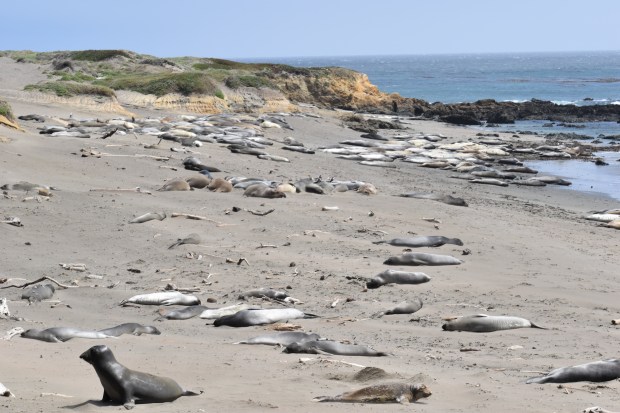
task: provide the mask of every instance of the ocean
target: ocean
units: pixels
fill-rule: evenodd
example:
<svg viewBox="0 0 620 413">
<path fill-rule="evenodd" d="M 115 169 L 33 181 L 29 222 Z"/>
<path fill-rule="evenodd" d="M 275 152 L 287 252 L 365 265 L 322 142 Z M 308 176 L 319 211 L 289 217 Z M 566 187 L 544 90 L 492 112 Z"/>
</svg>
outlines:
<svg viewBox="0 0 620 413">
<path fill-rule="evenodd" d="M 367 74 L 370 81 L 382 91 L 425 100 L 431 102 L 458 103 L 490 98 L 499 101 L 523 102 L 534 98 L 562 104 L 588 105 L 599 104 L 620 105 L 620 51 L 608 52 L 537 53 L 376 56 L 309 57 L 236 59 L 242 61 L 280 63 L 300 67 L 317 67 L 336 66 L 348 68 Z M 593 191 L 605 194 L 620 201 L 620 153 L 604 151 L 596 154 L 608 160 L 609 166 L 598 166 L 577 160 L 551 161 L 539 161 L 532 165 L 545 173 L 561 176 L 574 182 L 567 190 Z M 560 132 L 581 134 L 596 138 L 602 135 L 620 135 L 620 122 L 587 122 L 565 126 L 554 123 L 551 128 L 543 121 L 520 121 L 516 124 L 484 129 L 488 131 L 530 131 L 543 134 Z"/>
</svg>

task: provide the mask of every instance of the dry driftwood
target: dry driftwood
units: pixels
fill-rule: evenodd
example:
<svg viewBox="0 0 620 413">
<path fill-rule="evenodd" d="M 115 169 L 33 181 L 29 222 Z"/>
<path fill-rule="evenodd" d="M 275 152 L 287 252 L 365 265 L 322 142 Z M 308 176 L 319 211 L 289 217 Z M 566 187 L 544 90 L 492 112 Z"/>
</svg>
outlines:
<svg viewBox="0 0 620 413">
<path fill-rule="evenodd" d="M 91 192 L 132 192 L 141 193 L 151 195 L 153 194 L 149 191 L 143 190 L 139 187 L 137 187 L 132 189 L 112 188 L 98 188 L 90 189 Z"/>
<path fill-rule="evenodd" d="M 23 288 L 27 286 L 31 285 L 47 280 L 52 282 L 59 286 L 59 287 L 67 289 L 68 288 L 77 288 L 77 286 L 72 286 L 63 284 L 57 281 L 50 277 L 46 276 L 45 276 L 36 280 L 28 282 L 24 284 L 18 285 L 12 285 L 0 287 L 0 289 L 13 288 Z"/>
</svg>

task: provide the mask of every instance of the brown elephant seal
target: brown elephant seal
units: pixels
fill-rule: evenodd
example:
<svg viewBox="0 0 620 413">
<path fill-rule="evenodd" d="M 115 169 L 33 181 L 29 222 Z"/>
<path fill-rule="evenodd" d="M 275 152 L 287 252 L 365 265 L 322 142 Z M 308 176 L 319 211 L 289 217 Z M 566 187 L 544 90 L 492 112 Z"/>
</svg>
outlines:
<svg viewBox="0 0 620 413">
<path fill-rule="evenodd" d="M 187 178 L 185 180 L 191 188 L 198 189 L 202 189 L 206 187 L 210 184 L 211 180 L 209 177 L 202 174 L 198 174 Z"/>
<path fill-rule="evenodd" d="M 233 189 L 233 185 L 228 181 L 223 178 L 219 177 L 214 179 L 211 182 L 207 187 L 210 191 L 217 192 L 226 192 L 224 193 L 231 192 Z"/>
<path fill-rule="evenodd" d="M 68 327 L 54 327 L 43 330 L 33 329 L 27 330 L 21 333 L 21 337 L 26 338 L 34 339 L 42 341 L 58 343 L 67 341 L 74 338 L 101 339 L 109 338 L 110 336 L 98 331 L 84 330 Z"/>
<path fill-rule="evenodd" d="M 100 380 L 104 390 L 102 402 L 109 402 L 120 403 L 127 409 L 133 408 L 136 402 L 149 403 L 171 402 L 182 396 L 193 396 L 201 394 L 183 389 L 177 382 L 170 378 L 157 376 L 129 369 L 119 363 L 115 358 L 111 350 L 105 344 L 92 347 L 80 355 L 80 358 L 92 365 Z"/>
<path fill-rule="evenodd" d="M 389 269 L 384 271 L 367 281 L 366 286 L 370 289 L 375 289 L 387 284 L 419 284 L 427 282 L 431 280 L 429 276 L 421 272 L 415 272 L 397 271 Z"/>
<path fill-rule="evenodd" d="M 318 335 L 320 334 L 291 331 L 284 332 L 281 332 L 254 337 L 247 340 L 237 342 L 233 344 L 249 344 L 272 345 L 288 346 L 289 345 L 296 342 L 314 341 L 322 338 Z"/>
<path fill-rule="evenodd" d="M 202 241 L 200 235 L 196 233 L 192 233 L 187 236 L 186 237 L 177 239 L 177 241 L 169 246 L 168 249 L 171 249 L 176 247 L 180 245 L 189 244 L 196 245 L 201 243 Z"/>
<path fill-rule="evenodd" d="M 584 364 L 556 369 L 543 376 L 531 378 L 526 381 L 526 384 L 563 383 L 567 383 L 584 381 L 597 382 L 603 382 L 613 380 L 620 378 L 620 359 L 609 359 L 605 360 L 599 361 Z"/>
<path fill-rule="evenodd" d="M 161 187 L 157 190 L 160 191 L 188 191 L 191 189 L 189 184 L 184 180 L 179 178 L 175 178 L 167 182 Z"/>
<path fill-rule="evenodd" d="M 293 185 L 289 183 L 281 183 L 283 184 L 279 184 L 276 189 L 280 192 L 285 193 L 293 193 L 293 194 L 298 192 L 297 188 Z"/>
<path fill-rule="evenodd" d="M 412 314 L 420 310 L 423 306 L 423 302 L 419 297 L 415 297 L 412 301 L 404 301 L 398 304 L 397 306 L 390 309 L 373 314 L 371 318 L 379 318 L 385 315 L 406 314 Z"/>
<path fill-rule="evenodd" d="M 482 314 L 458 317 L 449 321 L 442 326 L 442 330 L 448 331 L 488 332 L 522 328 L 532 328 L 545 329 L 523 318 L 510 316 L 491 316 Z"/>
<path fill-rule="evenodd" d="M 447 244 L 462 246 L 463 242 L 457 238 L 448 238 L 444 236 L 415 236 L 417 237 L 400 238 L 396 238 L 389 240 L 374 241 L 373 244 L 381 244 L 385 243 L 394 246 L 414 248 L 425 247 L 438 247 Z"/>
<path fill-rule="evenodd" d="M 117 337 L 124 334 L 137 335 L 147 334 L 160 335 L 161 333 L 156 327 L 152 326 L 145 326 L 141 324 L 137 323 L 124 323 L 117 326 L 105 329 L 99 330 L 99 332 L 112 337 Z"/>
<path fill-rule="evenodd" d="M 420 399 L 430 397 L 432 394 L 431 390 L 424 384 L 392 383 L 368 386 L 361 389 L 345 393 L 335 396 L 321 396 L 312 400 L 319 402 L 340 402 L 363 403 L 401 403 L 403 404 L 415 402 Z"/>
<path fill-rule="evenodd" d="M 376 351 L 364 345 L 346 344 L 330 340 L 310 340 L 312 341 L 295 342 L 287 345 L 283 352 L 288 353 L 326 354 L 349 356 L 362 356 L 375 357 L 388 356 L 388 353 Z"/>
<path fill-rule="evenodd" d="M 366 195 L 376 195 L 378 191 L 376 187 L 372 184 L 368 183 L 363 183 L 365 184 L 360 185 L 357 190 L 356 192 Z"/>
<path fill-rule="evenodd" d="M 44 284 L 42 285 L 37 285 L 31 288 L 24 291 L 21 296 L 21 299 L 25 299 L 32 303 L 33 302 L 39 302 L 43 300 L 50 299 L 54 295 L 55 289 L 54 284 Z"/>
<path fill-rule="evenodd" d="M 316 315 L 306 313 L 294 308 L 274 308 L 272 309 L 247 309 L 239 311 L 231 315 L 228 315 L 215 319 L 214 324 L 215 327 L 223 326 L 238 327 L 244 327 L 267 324 L 270 324 L 291 319 L 310 318 L 316 318 Z"/>
<path fill-rule="evenodd" d="M 384 264 L 389 265 L 400 265 L 423 266 L 457 265 L 460 265 L 463 261 L 460 260 L 451 256 L 434 254 L 424 253 L 408 252 L 402 254 L 399 256 L 391 257 L 384 261 Z"/>
<path fill-rule="evenodd" d="M 249 197 L 272 198 L 270 199 L 277 198 L 286 198 L 286 195 L 282 192 L 278 191 L 277 189 L 273 188 L 261 183 L 257 183 L 250 186 L 246 188 L 243 195 Z"/>
</svg>

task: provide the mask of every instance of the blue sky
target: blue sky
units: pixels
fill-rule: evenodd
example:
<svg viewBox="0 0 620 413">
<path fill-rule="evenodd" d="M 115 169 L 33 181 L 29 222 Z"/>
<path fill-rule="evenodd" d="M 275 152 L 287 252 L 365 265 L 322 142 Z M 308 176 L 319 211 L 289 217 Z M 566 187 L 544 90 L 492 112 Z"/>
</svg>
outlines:
<svg viewBox="0 0 620 413">
<path fill-rule="evenodd" d="M 382 0 L 319 0 L 307 1 L 285 0 L 173 0 L 101 0 L 97 2 L 85 0 L 12 0 L 3 2 L 0 29 L 0 50 L 25 50 L 44 51 L 98 49 L 123 49 L 163 57 L 187 56 L 233 58 L 420 54 L 527 52 L 620 50 L 620 1 L 616 0 Z"/>
</svg>

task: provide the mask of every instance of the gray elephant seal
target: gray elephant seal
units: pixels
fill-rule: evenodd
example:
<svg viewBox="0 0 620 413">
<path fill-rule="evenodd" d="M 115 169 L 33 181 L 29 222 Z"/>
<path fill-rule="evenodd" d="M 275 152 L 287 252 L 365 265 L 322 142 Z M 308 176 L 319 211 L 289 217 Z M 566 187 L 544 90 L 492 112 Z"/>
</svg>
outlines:
<svg viewBox="0 0 620 413">
<path fill-rule="evenodd" d="M 391 257 L 384 261 L 384 264 L 389 265 L 401 265 L 422 266 L 424 265 L 429 266 L 452 265 L 460 265 L 463 261 L 460 260 L 451 256 L 425 253 L 407 252 L 399 256 Z"/>
<path fill-rule="evenodd" d="M 288 331 L 286 332 L 281 332 L 254 337 L 247 340 L 237 342 L 233 344 L 250 344 L 273 345 L 287 346 L 293 343 L 298 342 L 313 341 L 321 339 L 318 334 L 314 333 L 296 332 Z"/>
<path fill-rule="evenodd" d="M 364 403 L 401 403 L 403 404 L 415 402 L 420 399 L 430 397 L 432 394 L 431 390 L 424 384 L 392 383 L 387 384 L 381 384 L 365 387 L 361 389 L 345 393 L 335 396 L 322 396 L 312 399 L 318 402 L 341 402 Z"/>
<path fill-rule="evenodd" d="M 326 340 L 312 340 L 314 341 L 295 342 L 287 345 L 283 352 L 288 353 L 326 354 L 350 356 L 364 356 L 373 357 L 388 356 L 388 353 L 376 351 L 366 346 L 351 344 L 344 344 L 336 341 Z"/>
<path fill-rule="evenodd" d="M 246 188 L 243 195 L 249 197 L 271 198 L 269 199 L 277 198 L 286 198 L 286 195 L 282 192 L 278 191 L 277 189 L 273 188 L 261 183 L 257 183 L 250 186 Z"/>
<path fill-rule="evenodd" d="M 409 193 L 404 193 L 399 196 L 404 197 L 422 199 L 426 199 L 433 200 L 451 205 L 458 206 L 462 206 L 467 207 L 468 205 L 464 199 L 451 196 L 452 195 L 443 195 L 430 193 L 416 192 Z"/>
<path fill-rule="evenodd" d="M 215 320 L 213 325 L 216 327 L 223 326 L 240 327 L 244 327 L 267 324 L 271 324 L 277 322 L 291 319 L 308 318 L 315 318 L 319 316 L 308 314 L 293 308 L 277 308 L 275 309 L 247 309 L 239 311 L 234 314 L 220 317 Z"/>
<path fill-rule="evenodd" d="M 198 316 L 203 319 L 217 319 L 221 317 L 235 314 L 240 311 L 244 310 L 251 309 L 259 310 L 261 308 L 256 306 L 251 306 L 247 304 L 237 304 L 229 306 L 213 309 L 206 309 Z"/>
<path fill-rule="evenodd" d="M 141 324 L 137 323 L 125 323 L 117 326 L 105 329 L 99 330 L 99 332 L 112 337 L 117 337 L 124 334 L 138 335 L 147 334 L 160 335 L 161 333 L 156 327 L 152 326 L 145 326 Z"/>
<path fill-rule="evenodd" d="M 21 337 L 26 338 L 34 339 L 42 341 L 59 343 L 57 342 L 64 342 L 74 338 L 99 339 L 109 338 L 110 336 L 98 331 L 90 331 L 67 327 L 56 327 L 50 328 L 44 330 L 32 329 L 27 330 L 21 333 Z"/>
<path fill-rule="evenodd" d="M 385 243 L 394 246 L 408 247 L 412 248 L 425 247 L 438 247 L 447 244 L 462 246 L 463 242 L 457 238 L 448 238 L 444 236 L 416 236 L 418 237 L 396 238 L 389 240 L 374 241 L 373 244 L 381 244 Z"/>
<path fill-rule="evenodd" d="M 398 284 L 419 284 L 427 282 L 431 280 L 429 276 L 420 272 L 413 272 L 397 271 L 389 269 L 377 275 L 369 280 L 366 285 L 368 289 L 375 289 L 387 284 L 393 283 Z"/>
<path fill-rule="evenodd" d="M 200 299 L 192 295 L 186 295 L 177 291 L 169 291 L 167 292 L 163 292 L 143 294 L 133 296 L 128 299 L 121 301 L 120 305 L 123 305 L 127 303 L 131 303 L 145 305 L 185 305 L 189 306 L 194 305 L 201 304 Z"/>
<path fill-rule="evenodd" d="M 399 304 L 394 308 L 379 312 L 373 315 L 372 314 L 372 318 L 379 318 L 385 315 L 404 314 L 412 314 L 420 310 L 424 306 L 422 301 L 418 296 L 411 301 L 404 301 Z"/>
<path fill-rule="evenodd" d="M 448 331 L 488 332 L 521 328 L 532 328 L 545 329 L 523 318 L 510 316 L 491 316 L 483 314 L 478 314 L 476 315 L 472 315 L 460 317 L 449 321 L 442 326 L 443 330 Z"/>
<path fill-rule="evenodd" d="M 33 302 L 39 302 L 43 300 L 52 298 L 55 291 L 55 288 L 53 284 L 45 284 L 41 285 L 38 285 L 24 291 L 21 296 L 21 299 L 25 299 L 32 303 Z"/>
<path fill-rule="evenodd" d="M 174 243 L 167 248 L 170 249 L 177 247 L 178 245 L 191 244 L 196 245 L 201 243 L 202 241 L 200 235 L 196 233 L 192 233 L 190 234 L 184 238 L 180 238 Z"/>
<path fill-rule="evenodd" d="M 92 346 L 79 357 L 92 365 L 100 380 L 104 390 L 102 401 L 120 403 L 128 410 L 135 406 L 136 401 L 146 403 L 171 402 L 182 396 L 193 396 L 201 394 L 191 391 L 185 390 L 172 379 L 131 370 L 120 364 L 115 358 L 111 350 L 106 345 Z"/>
<path fill-rule="evenodd" d="M 200 315 L 203 311 L 208 310 L 208 307 L 201 305 L 191 305 L 184 308 L 167 311 L 161 310 L 159 312 L 160 316 L 156 320 L 166 319 L 169 320 L 184 320 L 192 318 Z"/>
<path fill-rule="evenodd" d="M 544 376 L 536 377 L 526 380 L 526 384 L 539 383 L 537 384 L 552 383 L 565 383 L 585 381 L 596 382 L 603 382 L 613 380 L 620 378 L 620 359 L 608 359 L 606 360 L 598 361 L 569 367 L 559 368 L 552 371 Z"/>
</svg>

